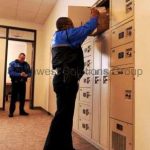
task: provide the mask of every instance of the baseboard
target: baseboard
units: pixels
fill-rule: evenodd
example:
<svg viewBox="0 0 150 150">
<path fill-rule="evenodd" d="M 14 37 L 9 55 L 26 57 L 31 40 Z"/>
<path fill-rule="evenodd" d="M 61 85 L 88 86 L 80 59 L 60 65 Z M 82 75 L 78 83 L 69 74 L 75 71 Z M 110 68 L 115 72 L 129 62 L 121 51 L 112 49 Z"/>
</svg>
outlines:
<svg viewBox="0 0 150 150">
<path fill-rule="evenodd" d="M 3 108 L 0 108 L 0 111 L 4 111 Z"/>
<path fill-rule="evenodd" d="M 77 134 L 89 143 L 93 145 L 93 146 L 99 150 L 106 150 L 103 146 L 98 144 L 92 140 L 92 139 L 85 136 L 81 134 L 78 130 L 74 129 L 73 128 L 73 132 L 75 132 Z"/>
<path fill-rule="evenodd" d="M 53 117 L 53 115 L 49 112 L 43 108 L 39 106 L 37 106 L 32 109 L 39 110 L 40 110 L 44 112 Z"/>
</svg>

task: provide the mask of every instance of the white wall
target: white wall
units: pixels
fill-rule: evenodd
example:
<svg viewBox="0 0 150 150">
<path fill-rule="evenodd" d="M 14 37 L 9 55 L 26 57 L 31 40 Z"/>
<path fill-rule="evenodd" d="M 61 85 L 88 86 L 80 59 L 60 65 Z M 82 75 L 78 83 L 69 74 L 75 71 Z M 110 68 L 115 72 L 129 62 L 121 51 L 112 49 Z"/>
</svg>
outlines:
<svg viewBox="0 0 150 150">
<path fill-rule="evenodd" d="M 55 27 L 55 23 L 58 17 L 67 16 L 68 16 L 68 6 L 91 6 L 98 0 L 57 0 L 57 2 L 49 16 L 47 20 L 43 26 L 31 23 L 25 22 L 16 21 L 14 20 L 0 19 L 0 25 L 4 25 L 20 27 L 25 28 L 36 29 L 37 31 L 37 43 L 36 48 L 37 46 L 36 55 L 36 69 L 47 69 L 51 68 L 51 60 L 50 45 L 51 39 L 56 29 Z M 55 114 L 54 113 L 56 109 L 55 100 L 55 96 L 53 92 L 52 82 L 52 78 L 53 77 L 49 78 L 49 75 L 43 74 L 45 75 L 36 75 L 35 78 L 35 85 L 34 98 L 34 102 L 35 106 L 40 106 L 47 110 L 53 114 Z"/>
<path fill-rule="evenodd" d="M 68 16 L 68 6 L 91 6 L 98 0 L 58 0 L 55 6 L 52 11 L 43 27 L 43 38 L 44 36 L 43 43 L 43 49 L 44 55 L 43 53 L 45 67 L 47 68 L 51 68 L 51 64 L 50 47 L 51 39 L 53 35 L 56 30 L 55 24 L 57 19 L 60 17 L 64 16 Z M 51 113 L 54 114 L 54 113 L 56 109 L 55 95 L 53 91 L 52 82 L 52 75 L 49 80 L 49 76 L 45 76 L 45 88 L 43 92 L 44 96 L 43 107 Z M 49 81 L 51 82 L 46 82 Z"/>
<path fill-rule="evenodd" d="M 4 55 L 5 57 L 6 41 L 5 39 L 0 39 L 0 108 L 2 108 L 3 104 L 3 91 L 4 87 L 3 89 L 4 79 L 4 68 L 5 64 L 4 66 L 5 59 Z"/>
<path fill-rule="evenodd" d="M 149 7 L 150 1 L 148 0 L 143 0 L 142 2 L 138 1 L 135 2 L 135 61 L 136 69 L 143 69 L 143 73 L 140 77 L 136 77 L 135 82 L 135 150 L 150 150 L 150 144 L 149 139 L 150 141 L 150 107 L 150 64 L 150 37 L 149 39 L 150 31 L 150 11 Z"/>
</svg>

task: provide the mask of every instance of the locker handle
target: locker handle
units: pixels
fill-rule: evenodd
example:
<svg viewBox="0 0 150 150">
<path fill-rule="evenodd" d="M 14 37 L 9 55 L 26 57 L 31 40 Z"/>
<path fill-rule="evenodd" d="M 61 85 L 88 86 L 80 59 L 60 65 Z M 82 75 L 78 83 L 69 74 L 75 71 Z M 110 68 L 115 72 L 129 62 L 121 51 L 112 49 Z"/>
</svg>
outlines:
<svg viewBox="0 0 150 150">
<path fill-rule="evenodd" d="M 91 83 L 90 82 L 90 77 L 87 77 L 87 84 Z"/>
<path fill-rule="evenodd" d="M 95 84 L 99 84 L 98 83 L 100 80 L 99 76 L 96 76 L 95 79 Z"/>
<path fill-rule="evenodd" d="M 119 131 L 123 131 L 123 125 L 119 124 L 116 124 L 116 129 L 121 130 Z"/>
<path fill-rule="evenodd" d="M 128 13 L 132 11 L 133 10 L 132 5 L 134 3 L 131 2 L 127 4 L 126 5 L 126 13 Z"/>
<path fill-rule="evenodd" d="M 82 124 L 82 128 L 84 128 L 85 130 L 86 126 L 83 122 Z"/>
<path fill-rule="evenodd" d="M 132 91 L 130 90 L 125 90 L 125 99 L 131 99 L 132 97 Z"/>
<path fill-rule="evenodd" d="M 130 49 L 126 49 L 126 57 L 132 57 L 132 48 L 128 48 Z"/>
<path fill-rule="evenodd" d="M 120 32 L 122 33 L 119 33 L 118 38 L 120 39 L 124 38 L 124 32 Z"/>
<path fill-rule="evenodd" d="M 127 37 L 132 35 L 132 27 L 130 27 L 126 29 L 126 35 Z"/>
<path fill-rule="evenodd" d="M 118 59 L 120 59 L 124 58 L 124 52 L 120 52 L 119 54 L 118 52 Z"/>
<path fill-rule="evenodd" d="M 87 108 L 86 110 L 86 114 L 88 117 L 89 113 L 89 110 Z"/>
<path fill-rule="evenodd" d="M 123 74 L 123 71 L 118 71 L 118 74 Z"/>
<path fill-rule="evenodd" d="M 89 125 L 87 123 L 85 129 L 88 130 L 89 129 Z"/>
<path fill-rule="evenodd" d="M 85 83 L 89 84 L 90 82 L 90 77 L 86 77 L 88 78 L 84 78 L 84 83 Z"/>
<path fill-rule="evenodd" d="M 103 76 L 103 84 L 106 84 L 108 80 L 108 76 Z"/>
<path fill-rule="evenodd" d="M 90 97 L 90 93 L 89 92 L 85 92 L 84 94 L 83 92 L 83 97 L 89 98 Z"/>
</svg>

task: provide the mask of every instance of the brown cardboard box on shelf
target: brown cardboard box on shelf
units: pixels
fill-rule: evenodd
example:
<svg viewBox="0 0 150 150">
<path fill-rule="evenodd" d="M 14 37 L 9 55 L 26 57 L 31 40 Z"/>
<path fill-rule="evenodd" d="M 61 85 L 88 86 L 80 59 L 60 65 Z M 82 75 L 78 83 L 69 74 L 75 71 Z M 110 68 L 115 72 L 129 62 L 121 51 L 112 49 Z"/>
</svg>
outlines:
<svg viewBox="0 0 150 150">
<path fill-rule="evenodd" d="M 92 34 L 92 36 L 94 36 L 102 33 L 108 29 L 109 29 L 109 9 L 106 9 L 106 7 L 98 7 L 96 8 L 100 13 L 98 21 L 98 26 L 96 30 L 95 28 L 95 30 Z"/>
</svg>

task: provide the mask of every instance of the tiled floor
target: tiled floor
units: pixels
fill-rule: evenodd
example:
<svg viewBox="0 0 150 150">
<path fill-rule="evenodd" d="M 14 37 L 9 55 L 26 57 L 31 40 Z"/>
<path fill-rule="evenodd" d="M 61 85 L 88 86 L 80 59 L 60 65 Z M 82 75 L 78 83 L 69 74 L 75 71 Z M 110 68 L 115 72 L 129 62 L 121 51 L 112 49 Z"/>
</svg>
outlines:
<svg viewBox="0 0 150 150">
<path fill-rule="evenodd" d="M 31 114 L 27 117 L 19 116 L 18 113 L 18 106 L 14 117 L 12 118 L 8 118 L 8 105 L 5 112 L 1 111 L 0 112 L 0 150 L 42 150 L 48 131 L 51 120 L 51 118 L 48 114 L 43 111 L 39 110 L 29 110 L 28 106 L 28 102 L 26 105 L 26 110 Z M 88 143 L 76 134 L 74 132 L 73 136 L 74 146 L 77 150 L 98 150 L 90 144 Z"/>
</svg>

